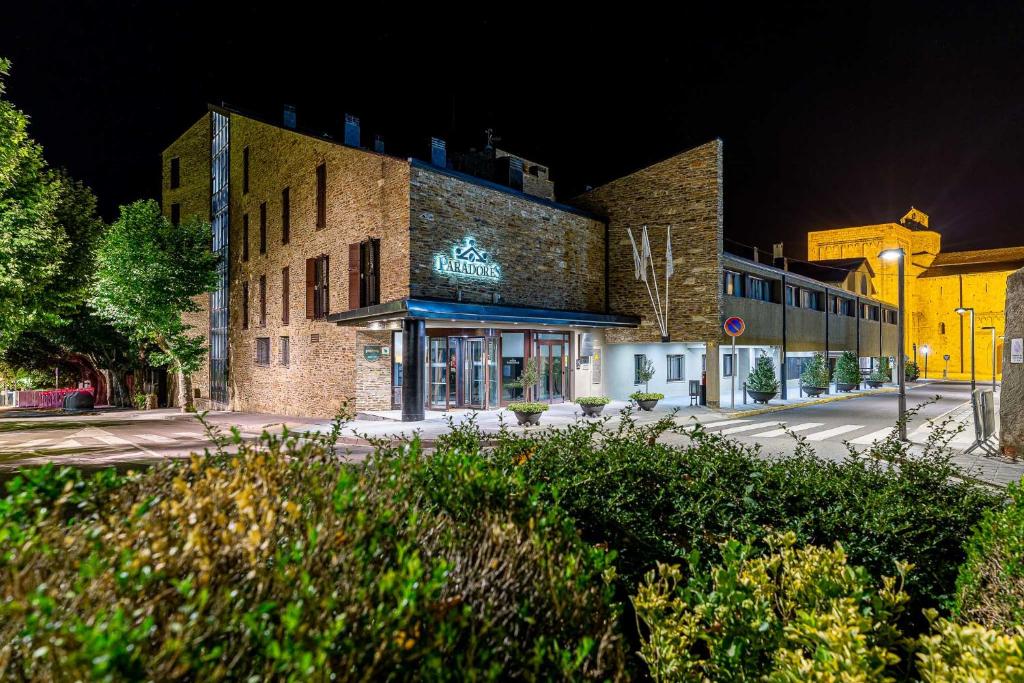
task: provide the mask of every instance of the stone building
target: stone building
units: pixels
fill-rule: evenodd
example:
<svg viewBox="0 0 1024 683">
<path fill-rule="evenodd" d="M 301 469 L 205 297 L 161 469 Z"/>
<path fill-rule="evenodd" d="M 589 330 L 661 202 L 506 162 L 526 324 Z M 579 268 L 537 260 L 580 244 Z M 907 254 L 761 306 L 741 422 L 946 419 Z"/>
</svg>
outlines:
<svg viewBox="0 0 1024 683">
<path fill-rule="evenodd" d="M 358 119 L 346 115 L 343 142 L 296 128 L 294 109 L 286 109 L 282 121 L 270 121 L 213 105 L 208 112 L 163 152 L 163 210 L 173 222 L 196 214 L 211 223 L 212 247 L 223 256 L 218 290 L 197 300 L 201 310 L 185 320 L 208 340 L 207 365 L 192 379 L 198 407 L 329 417 L 347 400 L 357 410 L 419 419 L 428 411 L 456 408 L 497 408 L 530 393 L 535 400 L 555 402 L 591 394 L 623 398 L 642 387 L 635 371 L 647 359 L 656 367 L 649 389 L 666 394 L 666 402 L 685 402 L 703 394 L 712 407 L 721 401 L 723 381 L 749 369 L 756 348 L 745 342 L 736 359 L 723 348 L 722 322 L 748 294 L 727 287 L 727 266 L 744 273 L 761 267 L 723 252 L 722 143 L 714 140 L 559 203 L 546 167 L 490 145 L 478 152 L 449 153 L 443 140 L 433 139 L 429 161 L 388 155 L 378 138 L 371 149 L 364 147 Z M 636 280 L 629 231 L 647 225 L 651 238 L 653 272 L 665 277 L 669 225 L 675 273 L 664 296 L 668 336 L 662 339 L 644 283 Z M 820 310 L 791 314 L 793 354 L 828 347 Z M 762 349 L 786 363 L 784 315 L 766 308 L 750 332 Z M 527 361 L 538 363 L 538 385 L 524 388 L 518 380 Z M 782 306 L 786 277 L 772 271 L 767 279 L 778 284 L 774 304 Z M 792 280 L 827 293 L 832 286 L 793 274 Z"/>
<path fill-rule="evenodd" d="M 902 248 L 906 254 L 905 289 L 907 312 L 907 355 L 924 369 L 926 355 L 931 377 L 969 378 L 971 370 L 971 335 L 970 314 L 957 314 L 957 308 L 973 308 L 975 320 L 976 375 L 981 381 L 1000 373 L 1006 281 L 1010 273 L 1024 265 L 1024 247 L 955 252 L 941 252 L 941 235 L 930 227 L 930 216 L 913 207 L 899 222 L 813 231 L 808 234 L 807 252 L 809 261 L 826 264 L 838 259 L 864 259 L 872 271 L 865 274 L 877 297 L 890 304 L 896 304 L 898 293 L 897 263 L 879 258 L 879 254 L 886 249 Z"/>
</svg>

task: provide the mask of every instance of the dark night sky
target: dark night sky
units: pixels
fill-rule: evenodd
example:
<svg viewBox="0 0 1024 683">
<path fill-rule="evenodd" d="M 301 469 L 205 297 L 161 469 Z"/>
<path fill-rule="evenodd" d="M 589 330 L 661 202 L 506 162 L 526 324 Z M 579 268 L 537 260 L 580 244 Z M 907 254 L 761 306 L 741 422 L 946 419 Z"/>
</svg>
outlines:
<svg viewBox="0 0 1024 683">
<path fill-rule="evenodd" d="M 32 117 L 32 131 L 51 161 L 93 186 L 109 219 L 120 203 L 159 193 L 159 152 L 205 111 L 205 102 L 222 102 L 277 118 L 283 101 L 297 104 L 300 126 L 338 132 L 345 111 L 361 115 L 365 142 L 381 131 L 393 152 L 425 156 L 429 135 L 447 136 L 457 148 L 482 143 L 482 129 L 493 125 L 507 148 L 550 166 L 563 199 L 587 184 L 597 184 L 717 136 L 725 142 L 726 236 L 762 246 L 785 239 L 789 254 L 802 257 L 806 229 L 896 220 L 913 204 L 930 214 L 948 249 L 1024 245 L 1024 3 L 923 3 L 892 9 L 893 3 L 764 3 L 756 15 L 735 2 L 729 11 L 681 3 L 678 13 L 556 13 L 552 3 L 502 4 L 499 9 L 406 13 L 396 4 L 332 4 L 334 12 L 297 2 L 275 3 L 265 11 L 225 2 L 73 2 L 22 2 L 0 11 L 0 53 L 15 60 L 8 95 Z"/>
</svg>

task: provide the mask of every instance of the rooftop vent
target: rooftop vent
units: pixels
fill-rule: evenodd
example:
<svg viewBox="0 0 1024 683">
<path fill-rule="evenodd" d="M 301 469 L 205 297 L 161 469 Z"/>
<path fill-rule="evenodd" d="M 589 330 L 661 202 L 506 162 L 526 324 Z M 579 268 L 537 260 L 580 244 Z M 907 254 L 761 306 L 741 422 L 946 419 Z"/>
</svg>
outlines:
<svg viewBox="0 0 1024 683">
<path fill-rule="evenodd" d="M 353 115 L 345 113 L 344 138 L 344 144 L 353 147 L 360 147 L 360 122 L 359 118 Z"/>
<path fill-rule="evenodd" d="M 444 140 L 439 138 L 431 138 L 431 163 L 442 168 L 447 168 L 447 163 L 446 144 Z"/>
<path fill-rule="evenodd" d="M 384 153 L 385 151 L 384 138 L 380 134 L 374 135 L 374 151 L 380 153 Z"/>
<path fill-rule="evenodd" d="M 286 128 L 295 129 L 297 124 L 296 106 L 287 104 L 283 108 L 283 124 Z"/>
</svg>

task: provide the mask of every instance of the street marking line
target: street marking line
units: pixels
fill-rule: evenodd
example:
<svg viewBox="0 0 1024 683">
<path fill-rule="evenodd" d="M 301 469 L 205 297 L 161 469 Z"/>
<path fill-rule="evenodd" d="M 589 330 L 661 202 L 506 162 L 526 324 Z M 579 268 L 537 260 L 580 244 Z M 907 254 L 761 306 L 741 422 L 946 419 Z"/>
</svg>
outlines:
<svg viewBox="0 0 1024 683">
<path fill-rule="evenodd" d="M 813 442 L 822 441 L 828 438 L 863 428 L 863 425 L 850 425 L 849 424 L 809 434 L 805 438 L 809 441 Z"/>
<path fill-rule="evenodd" d="M 736 419 L 732 420 L 725 420 L 706 423 L 698 423 L 706 430 L 716 429 L 724 426 L 750 422 L 752 420 L 746 419 Z M 690 431 L 691 430 L 696 428 L 696 424 L 689 426 Z"/>
<path fill-rule="evenodd" d="M 767 423 L 759 422 L 752 424 L 739 426 L 725 429 L 718 432 L 719 435 L 727 435 L 759 429 L 765 427 Z M 785 424 L 780 422 L 775 424 Z"/>
<path fill-rule="evenodd" d="M 104 434 L 102 435 L 97 435 L 93 437 L 107 445 L 133 445 L 131 441 L 109 434 Z"/>
<path fill-rule="evenodd" d="M 751 435 L 752 438 L 772 438 L 782 436 L 787 434 L 787 432 L 798 432 L 822 426 L 825 423 L 813 423 L 801 423 L 788 428 L 781 428 L 756 434 Z"/>
<path fill-rule="evenodd" d="M 45 438 L 43 439 L 39 439 L 33 440 L 20 444 L 12 444 L 12 447 L 21 448 L 33 448 L 40 447 L 55 440 L 51 438 Z"/>
<path fill-rule="evenodd" d="M 171 444 L 176 442 L 175 439 L 153 434 L 136 434 L 135 437 L 158 444 Z"/>
<path fill-rule="evenodd" d="M 172 435 L 179 437 L 197 439 L 204 439 L 206 438 L 205 434 L 200 433 L 184 432 L 176 432 Z"/>
<path fill-rule="evenodd" d="M 81 448 L 83 444 L 73 439 L 68 439 L 63 442 L 46 447 L 48 450 L 52 450 L 74 448 Z"/>
<path fill-rule="evenodd" d="M 894 427 L 888 427 L 855 438 L 850 441 L 850 443 L 860 445 L 869 445 L 879 441 L 883 441 L 893 433 Z"/>
</svg>

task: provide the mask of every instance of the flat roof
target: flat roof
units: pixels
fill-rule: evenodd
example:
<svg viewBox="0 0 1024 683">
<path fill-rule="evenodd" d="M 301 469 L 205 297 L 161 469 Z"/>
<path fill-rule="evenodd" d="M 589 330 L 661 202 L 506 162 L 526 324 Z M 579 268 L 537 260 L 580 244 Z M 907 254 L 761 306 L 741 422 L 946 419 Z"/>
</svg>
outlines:
<svg viewBox="0 0 1024 683">
<path fill-rule="evenodd" d="M 360 326 L 371 322 L 407 318 L 419 318 L 427 320 L 443 320 L 503 323 L 517 323 L 610 328 L 628 328 L 639 327 L 640 317 L 582 311 L 570 311 L 503 305 L 480 304 L 421 298 L 406 298 L 399 300 L 328 315 L 326 320 L 344 326 Z"/>
</svg>

